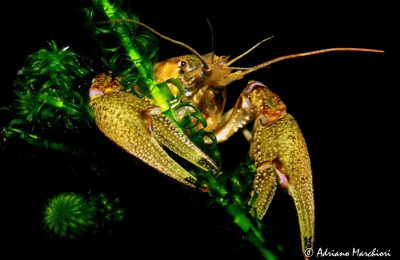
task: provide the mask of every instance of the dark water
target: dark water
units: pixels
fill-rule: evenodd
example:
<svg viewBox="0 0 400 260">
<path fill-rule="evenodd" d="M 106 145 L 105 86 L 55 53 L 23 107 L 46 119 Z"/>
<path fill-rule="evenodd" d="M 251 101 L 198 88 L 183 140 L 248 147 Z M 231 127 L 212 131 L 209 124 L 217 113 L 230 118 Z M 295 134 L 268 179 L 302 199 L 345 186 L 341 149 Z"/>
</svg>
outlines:
<svg viewBox="0 0 400 260">
<path fill-rule="evenodd" d="M 313 166 L 316 207 L 316 250 L 328 248 L 337 251 L 351 251 L 353 247 L 368 251 L 374 248 L 395 253 L 394 241 L 390 238 L 394 235 L 396 201 L 393 176 L 397 174 L 397 153 L 388 149 L 398 147 L 398 132 L 395 126 L 398 109 L 394 90 L 398 83 L 392 80 L 390 36 L 395 33 L 390 7 L 338 1 L 331 3 L 291 3 L 287 1 L 272 1 L 263 5 L 245 1 L 238 3 L 227 3 L 222 7 L 215 7 L 212 1 L 153 3 L 149 1 L 131 1 L 130 6 L 142 21 L 171 37 L 184 41 L 202 53 L 210 52 L 210 33 L 204 18 L 208 17 L 213 25 L 215 36 L 215 49 L 218 54 L 236 56 L 266 36 L 276 35 L 275 39 L 267 43 L 242 60 L 238 65 L 251 66 L 277 56 L 301 51 L 332 47 L 359 47 L 385 49 L 387 54 L 337 53 L 289 61 L 259 72 L 229 88 L 228 106 L 232 106 L 248 80 L 252 78 L 262 81 L 279 94 L 299 123 L 307 141 Z M 258 254 L 231 222 L 223 210 L 209 207 L 207 196 L 190 191 L 162 176 L 144 165 L 135 163 L 131 158 L 94 130 L 73 138 L 95 138 L 92 149 L 108 156 L 95 175 L 88 167 L 87 158 L 79 158 L 50 151 L 43 151 L 19 142 L 9 142 L 1 150 L 2 215 L 6 217 L 2 237 L 6 241 L 0 255 L 10 253 L 11 257 L 3 259 L 57 259 L 62 258 L 85 259 L 260 259 Z M 27 55 L 45 46 L 47 40 L 53 40 L 93 59 L 100 55 L 85 25 L 85 20 L 79 11 L 87 4 L 79 1 L 27 2 L 7 3 L 3 8 L 2 64 L 2 83 L 1 106 L 9 104 L 13 100 L 12 82 Z M 60 192 L 69 191 L 86 193 L 90 190 L 105 193 L 120 198 L 128 218 L 112 233 L 70 241 L 56 240 L 42 230 L 41 210 L 49 197 Z M 302 259 L 296 213 L 289 197 L 283 192 L 278 192 L 264 221 L 274 239 L 285 245 L 286 255 L 281 259 Z M 236 136 L 220 147 L 227 170 L 247 155 L 248 145 L 241 136 Z M 185 50 L 165 42 L 160 41 L 160 59 L 185 54 Z"/>
</svg>

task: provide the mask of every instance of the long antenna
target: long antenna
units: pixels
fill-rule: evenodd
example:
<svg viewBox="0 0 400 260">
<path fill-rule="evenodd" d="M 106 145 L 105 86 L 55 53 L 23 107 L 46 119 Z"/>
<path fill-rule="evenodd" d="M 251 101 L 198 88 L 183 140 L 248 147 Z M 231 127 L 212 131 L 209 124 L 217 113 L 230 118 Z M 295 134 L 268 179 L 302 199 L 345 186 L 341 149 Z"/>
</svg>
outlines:
<svg viewBox="0 0 400 260">
<path fill-rule="evenodd" d="M 147 25 L 141 22 L 138 22 L 138 24 L 152 32 L 162 38 L 173 43 L 183 47 L 187 49 L 199 58 L 203 65 L 204 66 L 203 69 L 205 72 L 209 72 L 211 71 L 207 63 L 203 57 L 194 49 L 190 46 L 180 41 L 175 40 L 167 36 L 163 35 L 154 29 Z"/>
<path fill-rule="evenodd" d="M 257 43 L 252 47 L 248 50 L 243 53 L 237 57 L 233 59 L 227 63 L 226 62 L 226 66 L 229 66 L 238 60 L 242 58 L 248 54 L 260 45 L 265 42 L 273 38 L 275 36 L 271 36 L 271 37 L 266 38 Z"/>
<path fill-rule="evenodd" d="M 101 24 L 115 22 L 125 22 L 123 21 L 136 23 L 152 32 L 153 33 L 163 39 L 183 47 L 187 49 L 196 56 L 197 56 L 203 65 L 203 71 L 206 73 L 210 73 L 211 71 L 206 60 L 194 49 L 190 46 L 180 41 L 176 40 L 173 39 L 160 33 L 151 27 L 141 22 L 132 19 L 126 18 L 122 18 L 124 19 L 119 19 L 106 21 L 98 22 L 97 23 Z"/>
<path fill-rule="evenodd" d="M 209 26 L 211 33 L 211 46 L 212 50 L 211 55 L 211 64 L 213 64 L 215 52 L 214 45 L 214 33 L 212 25 L 209 19 L 207 17 L 206 20 Z"/>
<path fill-rule="evenodd" d="M 328 49 L 324 49 L 307 52 L 300 53 L 287 55 L 279 57 L 263 63 L 255 66 L 248 70 L 242 73 L 242 76 L 246 75 L 253 72 L 271 65 L 272 64 L 285 60 L 290 59 L 307 56 L 320 54 L 330 52 L 338 52 L 342 51 L 353 52 L 364 52 L 381 53 L 385 53 L 383 52 L 385 51 L 376 49 L 358 48 L 326 48 Z"/>
</svg>

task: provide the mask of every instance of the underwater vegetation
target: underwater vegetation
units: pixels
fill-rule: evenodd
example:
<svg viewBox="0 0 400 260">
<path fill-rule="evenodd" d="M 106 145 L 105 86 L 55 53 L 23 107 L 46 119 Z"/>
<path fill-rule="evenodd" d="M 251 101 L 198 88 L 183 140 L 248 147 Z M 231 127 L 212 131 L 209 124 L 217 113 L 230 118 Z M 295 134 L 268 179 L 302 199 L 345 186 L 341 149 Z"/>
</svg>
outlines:
<svg viewBox="0 0 400 260">
<path fill-rule="evenodd" d="M 89 61 L 67 47 L 59 48 L 56 42 L 51 41 L 48 46 L 30 55 L 27 59 L 24 67 L 19 71 L 15 84 L 15 99 L 12 109 L 15 117 L 2 130 L 3 137 L 21 139 L 37 147 L 69 153 L 94 160 L 95 153 L 84 149 L 91 145 L 74 142 L 73 134 L 92 130 L 96 121 L 90 105 L 87 84 L 95 75 Z M 206 122 L 198 108 L 192 104 L 179 103 L 184 86 L 179 80 L 171 78 L 157 84 L 153 69 L 158 50 L 156 37 L 148 30 L 138 29 L 137 16 L 123 12 L 117 5 L 113 5 L 107 1 L 93 1 L 93 8 L 86 9 L 86 14 L 93 28 L 94 38 L 104 55 L 102 62 L 120 81 L 123 88 L 140 98 L 146 97 L 152 100 L 170 120 L 174 121 L 181 132 L 189 136 L 191 141 L 200 147 L 220 166 L 221 161 L 214 135 L 204 129 Z M 248 234 L 249 239 L 267 259 L 275 259 L 273 252 L 263 246 L 264 241 L 261 222 L 249 215 L 248 201 L 255 171 L 249 160 L 228 176 L 220 178 L 201 169 L 192 169 L 190 174 L 196 174 L 199 186 L 206 185 L 213 202 L 227 208 L 228 212 L 241 230 Z M 96 200 L 68 191 L 50 198 L 44 211 L 45 228 L 59 237 L 72 238 L 81 236 L 98 228 L 99 222 L 122 221 L 124 217 L 123 209 L 111 211 L 110 205 L 96 206 Z M 117 46 L 105 46 L 105 42 L 116 42 Z M 112 20 L 129 19 L 127 23 Z M 117 38 L 110 41 L 107 37 Z M 99 24 L 93 19 L 100 19 Z M 205 140 L 212 141 L 208 145 Z M 64 135 L 60 141 L 60 134 Z M 171 86 L 176 89 L 171 91 Z"/>
<path fill-rule="evenodd" d="M 97 196 L 92 196 L 88 199 L 81 195 L 70 192 L 68 193 L 62 193 L 50 198 L 44 209 L 44 224 L 46 229 L 58 236 L 62 238 L 72 238 L 86 234 L 89 232 L 98 232 L 102 229 L 111 222 L 120 222 L 124 220 L 125 216 L 124 210 L 118 207 L 119 199 L 115 199 L 111 202 L 102 192 Z"/>
<path fill-rule="evenodd" d="M 183 190 L 188 193 L 200 193 L 198 203 L 205 198 L 207 207 L 221 209 L 227 216 L 226 221 L 235 225 L 243 243 L 251 244 L 258 252 L 257 256 L 266 259 L 280 259 L 285 253 L 281 241 L 271 241 L 268 220 L 261 221 L 277 188 L 283 188 L 293 196 L 298 210 L 300 228 L 296 226 L 297 232 L 302 237 L 297 247 L 312 248 L 313 238 L 314 215 L 311 174 L 301 179 L 306 185 L 292 185 L 299 190 L 288 189 L 298 177 L 287 172 L 282 160 L 272 160 L 269 165 L 267 155 L 253 156 L 263 152 L 258 146 L 253 144 L 253 155 L 234 162 L 221 155 L 219 141 L 234 134 L 252 120 L 256 120 L 262 149 L 269 146 L 262 142 L 277 135 L 269 133 L 281 132 L 283 124 L 294 126 L 279 97 L 260 82 L 249 82 L 230 115 L 217 116 L 224 104 L 213 107 L 210 96 L 203 98 L 191 96 L 202 83 L 224 85 L 241 77 L 238 72 L 247 74 L 249 70 L 234 69 L 225 74 L 219 74 L 219 81 L 209 77 L 206 67 L 212 71 L 222 71 L 218 64 L 228 64 L 230 59 L 213 53 L 197 57 L 194 53 L 159 63 L 159 33 L 140 22 L 138 17 L 122 8 L 122 3 L 98 0 L 93 2 L 91 7 L 85 9 L 88 25 L 92 32 L 98 57 L 86 57 L 75 52 L 73 47 L 65 47 L 57 43 L 57 39 L 28 57 L 24 66 L 19 70 L 14 86 L 14 100 L 12 105 L 6 109 L 8 122 L 2 125 L 2 144 L 14 143 L 19 139 L 32 145 L 44 153 L 54 151 L 81 159 L 86 162 L 85 170 L 98 178 L 113 173 L 110 161 L 132 160 L 126 164 L 134 170 L 144 163 L 191 188 Z M 99 186 L 97 194 L 85 191 L 72 189 L 63 193 L 51 192 L 51 197 L 43 201 L 43 225 L 46 234 L 69 240 L 111 232 L 114 226 L 122 225 L 138 212 L 129 212 L 118 206 L 118 199 L 107 199 Z M 147 186 L 148 193 L 137 199 L 156 204 L 149 194 L 153 188 L 151 183 L 132 183 L 132 190 L 138 185 Z M 215 130 L 219 125 L 212 122 L 215 118 L 232 124 L 228 131 Z M 139 159 L 130 159 L 118 152 L 118 146 Z M 301 131 L 295 131 L 294 144 L 303 142 Z M 95 142 L 97 148 L 104 144 L 111 151 L 107 154 L 95 149 Z M 307 148 L 299 149 L 305 161 L 309 160 Z M 262 104 L 255 110 L 245 111 L 248 104 Z M 130 123 L 137 120 L 131 129 L 122 125 L 123 120 Z M 167 69 L 171 64 L 178 65 L 178 71 Z M 245 141 L 240 149 L 247 150 L 250 145 Z M 143 138 L 135 140 L 136 132 L 143 133 Z M 302 194 L 306 194 L 308 202 L 300 206 L 303 201 Z M 220 100 L 226 99 L 224 92 L 218 92 Z M 168 212 L 159 212 L 160 221 Z M 128 100 L 128 105 L 122 109 L 123 100 Z M 125 134 L 115 134 L 114 127 Z M 255 178 L 262 185 L 255 188 Z M 256 96 L 268 97 L 264 101 Z M 235 126 L 234 120 L 243 122 Z M 198 99 L 208 102 L 192 102 Z M 309 208 L 302 211 L 304 205 Z M 75 166 L 70 166 L 72 173 Z M 165 178 L 166 183 L 172 180 Z M 266 182 L 271 185 L 262 186 Z"/>
<path fill-rule="evenodd" d="M 69 237 L 71 238 L 77 235 L 80 235 L 86 231 L 89 227 L 94 225 L 94 221 L 96 209 L 92 203 L 86 202 L 82 196 L 72 193 L 62 193 L 50 199 L 44 211 L 44 223 L 49 230 L 61 237 Z"/>
</svg>

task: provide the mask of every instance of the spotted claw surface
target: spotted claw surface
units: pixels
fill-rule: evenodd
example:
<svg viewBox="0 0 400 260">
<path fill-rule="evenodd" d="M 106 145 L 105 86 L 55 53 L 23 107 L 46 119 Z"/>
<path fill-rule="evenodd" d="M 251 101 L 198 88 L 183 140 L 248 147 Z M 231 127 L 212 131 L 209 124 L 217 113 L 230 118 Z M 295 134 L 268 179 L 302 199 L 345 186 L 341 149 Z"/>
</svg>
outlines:
<svg viewBox="0 0 400 260">
<path fill-rule="evenodd" d="M 294 201 L 298 216 L 302 241 L 303 253 L 308 248 L 312 247 L 314 235 L 314 205 L 311 168 L 310 160 L 305 140 L 297 123 L 293 117 L 287 113 L 284 105 L 277 95 L 272 92 L 265 86 L 258 82 L 250 82 L 245 91 L 250 91 L 247 95 L 252 105 L 256 118 L 251 150 L 251 154 L 254 158 L 255 163 L 257 170 L 256 177 L 254 181 L 253 200 L 253 206 L 256 216 L 262 220 L 267 210 L 278 187 L 288 189 L 289 193 Z"/>
<path fill-rule="evenodd" d="M 192 143 L 186 135 L 182 134 L 176 126 L 165 116 L 160 111 L 153 103 L 148 100 L 140 98 L 128 92 L 122 91 L 118 80 L 102 74 L 95 79 L 90 90 L 91 98 L 90 104 L 94 112 L 97 126 L 108 138 L 134 156 L 164 174 L 188 186 L 195 187 L 196 177 L 188 172 L 169 156 L 164 147 L 194 164 L 202 169 L 216 171 L 217 167 L 213 161 L 196 146 Z"/>
</svg>

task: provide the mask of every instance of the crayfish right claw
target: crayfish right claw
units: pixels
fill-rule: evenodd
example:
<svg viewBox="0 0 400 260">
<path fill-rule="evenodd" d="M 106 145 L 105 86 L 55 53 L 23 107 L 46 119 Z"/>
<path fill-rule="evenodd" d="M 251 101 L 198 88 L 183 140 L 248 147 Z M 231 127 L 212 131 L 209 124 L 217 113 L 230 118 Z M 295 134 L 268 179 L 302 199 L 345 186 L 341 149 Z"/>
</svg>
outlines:
<svg viewBox="0 0 400 260">
<path fill-rule="evenodd" d="M 278 184 L 281 188 L 288 189 L 289 193 L 293 199 L 297 211 L 302 241 L 303 252 L 312 247 L 314 235 L 314 204 L 310 158 L 304 138 L 298 125 L 294 118 L 286 112 L 285 106 L 278 96 L 261 83 L 257 82 L 251 81 L 243 92 L 247 94 L 256 116 L 251 152 L 254 159 L 257 171 L 254 183 L 253 200 L 253 207 L 258 218 L 262 219 L 266 212 L 271 202 Z"/>
</svg>

